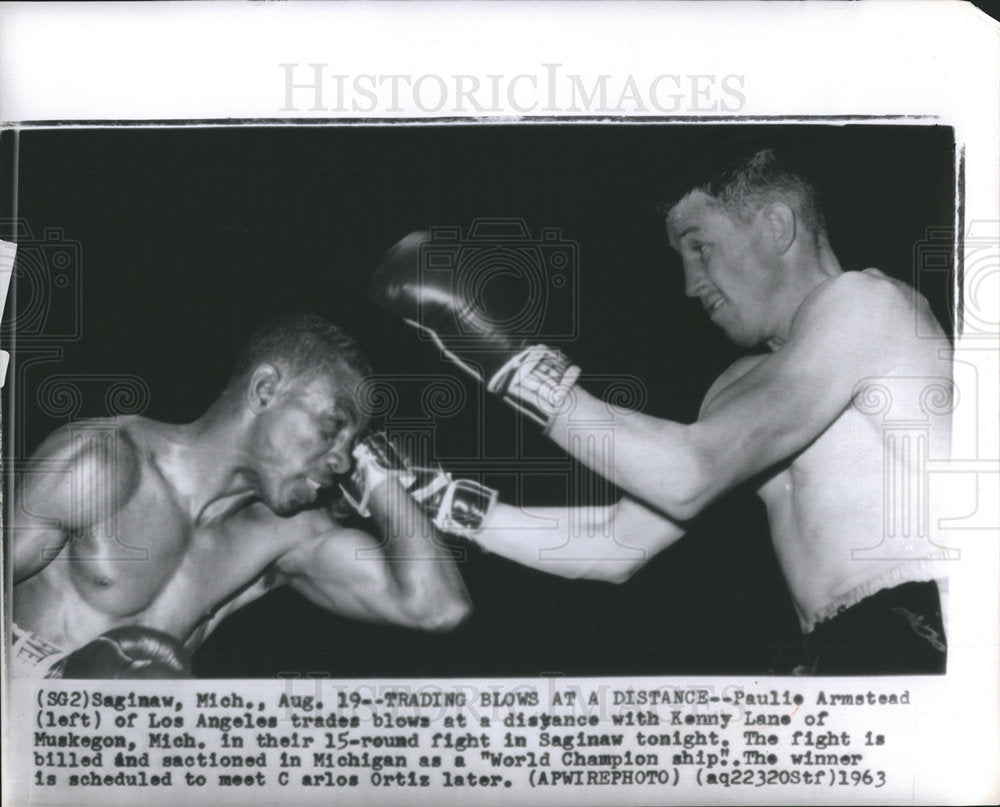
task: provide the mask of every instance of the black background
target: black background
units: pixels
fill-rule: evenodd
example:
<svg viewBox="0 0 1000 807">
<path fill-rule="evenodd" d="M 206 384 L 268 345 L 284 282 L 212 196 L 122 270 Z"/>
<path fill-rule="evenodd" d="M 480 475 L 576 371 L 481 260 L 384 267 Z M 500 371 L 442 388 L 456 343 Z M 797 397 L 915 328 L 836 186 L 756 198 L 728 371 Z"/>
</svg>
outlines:
<svg viewBox="0 0 1000 807">
<path fill-rule="evenodd" d="M 522 219 L 534 236 L 552 226 L 577 247 L 578 332 L 558 342 L 599 388 L 604 377 L 627 375 L 643 380 L 648 414 L 690 422 L 711 381 L 739 354 L 705 318 L 698 303 L 684 298 L 679 262 L 670 251 L 655 204 L 667 183 L 698 151 L 739 131 L 794 142 L 815 160 L 834 250 L 847 270 L 874 266 L 919 286 L 949 330 L 949 274 L 924 258 L 929 228 L 951 228 L 955 218 L 954 132 L 941 126 L 732 126 L 621 124 L 609 125 L 418 125 L 26 130 L 19 134 L 17 216 L 37 240 L 51 227 L 79 246 L 78 284 L 69 297 L 52 294 L 44 329 L 18 341 L 7 387 L 5 455 L 17 461 L 64 421 L 39 409 L 39 386 L 54 373 L 138 375 L 151 391 L 142 415 L 174 423 L 195 420 L 222 389 L 235 351 L 259 322 L 278 313 L 302 309 L 325 315 L 358 337 L 380 373 L 455 377 L 473 402 L 480 393 L 408 330 L 369 304 L 367 276 L 385 249 L 411 229 L 433 225 L 469 226 L 478 216 Z M 561 580 L 467 548 L 460 568 L 475 602 L 475 616 L 453 633 L 436 635 L 344 620 L 325 613 L 287 589 L 274 592 L 227 620 L 196 654 L 196 673 L 211 677 L 260 677 L 309 672 L 339 677 L 596 675 L 763 673 L 777 648 L 796 642 L 798 624 L 769 543 L 763 509 L 750 490 L 736 490 L 697 519 L 692 532 L 623 585 Z M 503 404 L 489 400 L 440 419 L 434 432 L 439 459 L 465 468 L 475 464 L 508 502 L 565 504 L 567 472 L 588 478 Z M 75 318 L 67 299 L 82 299 L 78 339 L 47 342 L 63 351 L 61 360 L 19 368 L 28 352 Z M 85 382 L 80 417 L 109 415 L 101 386 L 108 379 Z M 398 418 L 416 412 L 419 383 L 403 382 Z M 28 310 L 43 291 L 22 280 L 16 310 Z M 525 469 L 556 468 L 520 478 L 509 470 L 518 458 Z M 4 132 L 3 165 L 13 163 L 13 137 Z M 14 213 L 5 193 L 3 218 Z"/>
</svg>

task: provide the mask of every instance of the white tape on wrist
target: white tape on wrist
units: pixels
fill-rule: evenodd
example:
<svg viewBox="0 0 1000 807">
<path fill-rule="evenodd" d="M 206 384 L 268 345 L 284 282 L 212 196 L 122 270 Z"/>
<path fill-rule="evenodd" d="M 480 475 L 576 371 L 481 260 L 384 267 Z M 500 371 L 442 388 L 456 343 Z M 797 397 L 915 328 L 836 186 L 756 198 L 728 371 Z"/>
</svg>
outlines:
<svg viewBox="0 0 1000 807">
<path fill-rule="evenodd" d="M 525 349 L 510 359 L 493 375 L 486 388 L 489 392 L 500 395 L 509 404 L 536 422 L 547 431 L 554 417 L 566 408 L 572 389 L 579 377 L 581 371 L 561 351 L 542 345 L 535 345 Z"/>
</svg>

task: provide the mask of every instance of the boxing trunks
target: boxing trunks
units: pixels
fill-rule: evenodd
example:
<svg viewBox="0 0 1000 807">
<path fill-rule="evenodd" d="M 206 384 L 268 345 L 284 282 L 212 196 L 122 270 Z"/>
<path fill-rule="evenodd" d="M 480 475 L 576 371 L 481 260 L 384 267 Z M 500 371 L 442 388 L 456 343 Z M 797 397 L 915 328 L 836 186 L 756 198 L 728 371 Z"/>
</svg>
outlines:
<svg viewBox="0 0 1000 807">
<path fill-rule="evenodd" d="M 834 614 L 816 622 L 812 630 L 804 634 L 801 647 L 776 659 L 771 672 L 775 674 L 810 675 L 876 675 L 943 674 L 946 670 L 947 648 L 942 605 L 945 582 L 931 581 L 906 581 L 891 588 L 882 588 L 850 605 L 841 604 Z"/>
</svg>

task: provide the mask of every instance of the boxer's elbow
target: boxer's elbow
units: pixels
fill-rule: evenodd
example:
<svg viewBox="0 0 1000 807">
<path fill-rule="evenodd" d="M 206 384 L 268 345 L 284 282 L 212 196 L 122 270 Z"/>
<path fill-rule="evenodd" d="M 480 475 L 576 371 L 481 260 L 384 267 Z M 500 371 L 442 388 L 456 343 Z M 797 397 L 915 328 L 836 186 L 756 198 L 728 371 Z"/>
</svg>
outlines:
<svg viewBox="0 0 1000 807">
<path fill-rule="evenodd" d="M 445 632 L 455 629 L 472 614 L 472 603 L 466 592 L 464 590 L 442 595 L 410 601 L 408 609 L 412 626 L 430 632 Z"/>
<path fill-rule="evenodd" d="M 693 451 L 685 461 L 679 472 L 671 474 L 671 478 L 662 485 L 659 498 L 650 498 L 671 518 L 681 522 L 689 521 L 698 515 L 716 496 L 715 481 L 709 459 L 697 451 Z"/>
<path fill-rule="evenodd" d="M 619 557 L 609 557 L 594 563 L 579 571 L 575 577 L 618 585 L 625 584 L 646 566 L 653 557 L 683 534 L 682 530 L 676 530 L 665 540 L 661 541 L 660 536 L 654 534 L 635 543 L 646 544 L 642 546 L 624 546 L 618 548 Z"/>
<path fill-rule="evenodd" d="M 459 590 L 455 591 L 445 612 L 439 622 L 441 626 L 438 630 L 452 630 L 467 620 L 473 612 L 473 606 L 471 598 L 463 585 Z"/>
<path fill-rule="evenodd" d="M 453 603 L 446 607 L 419 616 L 414 625 L 424 631 L 441 633 L 450 631 L 456 628 L 471 615 L 471 606 Z"/>
<path fill-rule="evenodd" d="M 686 489 L 675 492 L 668 502 L 664 503 L 664 511 L 674 518 L 680 521 L 688 521 L 696 517 L 710 502 L 712 497 L 707 494 L 707 489 L 702 487 Z"/>
<path fill-rule="evenodd" d="M 707 481 L 691 476 L 686 478 L 678 479 L 671 483 L 668 489 L 661 489 L 658 496 L 649 496 L 648 501 L 658 507 L 671 518 L 681 521 L 689 521 L 700 513 L 709 503 L 712 499 Z"/>
<path fill-rule="evenodd" d="M 471 606 L 456 606 L 440 612 L 433 617 L 427 620 L 422 624 L 422 628 L 430 632 L 447 632 L 455 629 L 467 619 L 471 613 Z"/>
<path fill-rule="evenodd" d="M 620 561 L 606 562 L 599 568 L 591 570 L 581 576 L 586 579 L 590 579 L 617 585 L 626 584 L 646 563 L 646 557 L 639 559 L 632 559 Z"/>
<path fill-rule="evenodd" d="M 646 565 L 649 559 L 649 553 L 644 549 L 638 547 L 626 546 L 614 543 L 604 557 L 596 558 L 585 564 L 576 568 L 570 576 L 579 579 L 589 580 L 617 585 L 625 584 L 640 570 Z"/>
</svg>

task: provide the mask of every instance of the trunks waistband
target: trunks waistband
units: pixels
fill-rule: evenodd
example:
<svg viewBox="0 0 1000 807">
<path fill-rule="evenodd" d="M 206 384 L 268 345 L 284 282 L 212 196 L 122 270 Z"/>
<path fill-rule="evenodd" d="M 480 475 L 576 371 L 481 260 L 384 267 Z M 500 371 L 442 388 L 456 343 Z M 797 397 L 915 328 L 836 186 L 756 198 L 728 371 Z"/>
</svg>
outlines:
<svg viewBox="0 0 1000 807">
<path fill-rule="evenodd" d="M 881 590 L 892 588 L 907 582 L 934 581 L 938 583 L 942 604 L 942 612 L 946 613 L 947 578 L 943 575 L 939 565 L 931 560 L 912 561 L 893 567 L 846 592 L 801 621 L 803 633 L 810 633 L 821 623 L 833 618 Z"/>
</svg>

